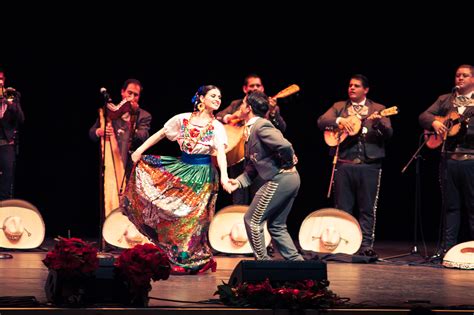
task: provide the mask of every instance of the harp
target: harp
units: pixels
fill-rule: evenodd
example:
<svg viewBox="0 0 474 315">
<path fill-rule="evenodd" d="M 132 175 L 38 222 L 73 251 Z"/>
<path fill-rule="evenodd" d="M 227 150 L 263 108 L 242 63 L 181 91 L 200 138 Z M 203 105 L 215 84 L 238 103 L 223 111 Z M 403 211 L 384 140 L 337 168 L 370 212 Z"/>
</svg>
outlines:
<svg viewBox="0 0 474 315">
<path fill-rule="evenodd" d="M 103 178 L 103 185 L 104 219 L 115 209 L 119 207 L 119 197 L 121 190 L 125 185 L 125 168 L 115 134 L 109 137 L 103 137 L 101 141 L 101 167 Z M 105 129 L 106 125 L 111 123 L 109 119 L 106 120 L 104 113 L 104 108 L 99 108 L 99 116 L 100 128 Z"/>
</svg>

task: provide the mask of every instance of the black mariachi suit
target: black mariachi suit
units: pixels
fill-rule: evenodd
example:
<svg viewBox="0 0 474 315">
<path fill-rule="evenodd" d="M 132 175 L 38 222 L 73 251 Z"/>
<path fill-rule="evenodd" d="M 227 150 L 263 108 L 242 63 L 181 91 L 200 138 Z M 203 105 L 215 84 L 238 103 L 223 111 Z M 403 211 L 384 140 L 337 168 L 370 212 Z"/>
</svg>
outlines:
<svg viewBox="0 0 474 315">
<path fill-rule="evenodd" d="M 365 105 L 365 112 L 361 115 L 362 121 L 361 131 L 357 135 L 348 137 L 340 145 L 336 172 L 334 193 L 335 201 L 335 207 L 352 214 L 356 200 L 359 207 L 359 221 L 363 236 L 361 250 L 373 247 L 375 235 L 375 222 L 381 175 L 382 170 L 381 166 L 382 160 L 385 156 L 384 142 L 394 134 L 389 117 L 383 117 L 378 121 L 364 119 L 373 113 L 382 111 L 386 107 L 367 99 Z M 331 108 L 318 119 L 318 125 L 321 130 L 338 127 L 335 120 L 339 117 L 349 117 L 349 112 L 353 112 L 350 100 L 335 103 Z M 335 148 L 331 148 L 331 154 L 335 154 Z"/>
<path fill-rule="evenodd" d="M 130 158 L 130 151 L 134 150 L 144 142 L 149 137 L 149 133 L 152 117 L 150 113 L 141 108 L 137 109 L 137 116 L 135 124 L 135 128 L 132 139 L 129 138 L 132 133 L 129 122 L 122 119 L 122 117 L 111 121 L 121 154 L 124 167 L 125 167 L 127 176 L 133 164 Z M 89 129 L 89 136 L 92 140 L 96 141 L 100 138 L 96 136 L 96 131 L 99 127 L 99 120 L 96 120 L 95 124 Z"/>
<path fill-rule="evenodd" d="M 442 187 L 446 195 L 445 211 L 443 221 L 443 249 L 447 250 L 452 246 L 456 245 L 460 227 L 462 202 L 463 200 L 468 215 L 469 227 L 471 239 L 474 239 L 474 119 L 469 117 L 474 115 L 474 106 L 467 106 L 462 115 L 463 118 L 470 118 L 471 119 L 462 119 L 461 128 L 457 135 L 451 137 L 447 137 L 445 146 L 446 160 L 445 168 L 441 162 L 440 175 L 440 183 L 446 183 L 446 188 Z M 428 109 L 419 116 L 420 125 L 425 129 L 432 130 L 432 124 L 436 116 L 446 116 L 452 111 L 458 111 L 453 105 L 455 98 L 455 94 L 443 94 Z M 441 161 L 442 163 L 445 156 L 443 152 Z M 474 100 L 474 92 L 470 97 Z"/>
<path fill-rule="evenodd" d="M 0 99 L 0 105 L 5 104 L 7 108 L 0 119 L 0 200 L 4 200 L 13 198 L 13 193 L 14 173 L 16 156 L 17 134 L 19 125 L 24 122 L 24 115 L 20 103 L 19 93 L 10 104 L 7 102 L 6 98 Z"/>
</svg>

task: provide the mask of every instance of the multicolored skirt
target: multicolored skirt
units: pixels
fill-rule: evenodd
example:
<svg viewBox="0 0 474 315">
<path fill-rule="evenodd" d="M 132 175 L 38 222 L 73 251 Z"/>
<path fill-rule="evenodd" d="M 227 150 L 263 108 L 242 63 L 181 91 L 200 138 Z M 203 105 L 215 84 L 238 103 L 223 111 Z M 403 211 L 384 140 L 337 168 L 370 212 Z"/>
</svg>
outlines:
<svg viewBox="0 0 474 315">
<path fill-rule="evenodd" d="M 191 271 L 197 271 L 205 265 L 213 258 L 208 242 L 208 229 L 215 211 L 215 203 L 219 186 L 219 180 L 217 170 L 211 163 L 210 155 L 190 154 L 183 153 L 180 159 L 174 157 L 145 155 L 132 171 L 122 201 L 122 205 L 132 223 L 146 236 L 166 251 L 171 263 Z"/>
</svg>

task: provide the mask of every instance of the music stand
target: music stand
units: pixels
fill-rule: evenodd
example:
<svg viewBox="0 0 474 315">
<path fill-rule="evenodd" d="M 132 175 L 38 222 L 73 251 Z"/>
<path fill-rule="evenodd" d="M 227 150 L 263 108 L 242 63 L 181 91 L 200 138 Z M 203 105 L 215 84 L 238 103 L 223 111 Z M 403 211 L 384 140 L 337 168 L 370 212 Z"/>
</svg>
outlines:
<svg viewBox="0 0 474 315">
<path fill-rule="evenodd" d="M 410 252 L 392 256 L 382 258 L 385 259 L 391 259 L 395 258 L 408 257 L 414 255 L 418 255 L 425 260 L 427 257 L 427 251 L 426 246 L 424 240 L 423 230 L 421 216 L 421 189 L 420 162 L 423 158 L 420 154 L 421 149 L 425 146 L 429 139 L 428 135 L 433 133 L 428 133 L 422 132 L 419 138 L 418 148 L 408 162 L 403 168 L 401 172 L 403 174 L 414 160 L 416 160 L 415 167 L 415 197 L 414 218 L 413 235 L 414 233 L 413 241 L 413 245 Z M 420 226 L 420 231 L 424 246 L 425 255 L 423 256 L 420 252 L 418 248 L 418 223 Z"/>
</svg>

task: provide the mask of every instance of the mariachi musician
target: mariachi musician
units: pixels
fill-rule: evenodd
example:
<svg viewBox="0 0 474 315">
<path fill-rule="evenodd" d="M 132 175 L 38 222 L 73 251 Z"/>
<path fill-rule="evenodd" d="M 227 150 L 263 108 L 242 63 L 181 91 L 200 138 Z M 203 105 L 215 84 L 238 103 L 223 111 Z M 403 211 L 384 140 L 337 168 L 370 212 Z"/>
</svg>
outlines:
<svg viewBox="0 0 474 315">
<path fill-rule="evenodd" d="M 135 79 L 128 79 L 123 85 L 121 91 L 122 101 L 117 105 L 113 105 L 104 87 L 101 91 L 108 101 L 105 110 L 101 108 L 99 111 L 99 118 L 94 125 L 90 128 L 89 135 L 91 139 L 95 140 L 102 139 L 101 144 L 101 153 L 102 175 L 104 187 L 104 195 L 105 217 L 113 210 L 119 207 L 119 196 L 125 187 L 126 183 L 126 178 L 130 171 L 133 164 L 130 158 L 130 154 L 149 137 L 149 132 L 152 115 L 140 107 L 138 102 L 143 88 L 140 82 Z"/>
<path fill-rule="evenodd" d="M 10 87 L 6 88 L 4 87 L 5 79 L 5 71 L 0 67 L 0 201 L 13 198 L 14 190 L 14 184 L 16 157 L 18 152 L 18 130 L 20 126 L 24 121 L 24 115 L 20 103 L 20 93 Z"/>
<path fill-rule="evenodd" d="M 326 130 L 332 128 L 341 130 L 349 135 L 346 139 L 331 150 L 333 154 L 337 152 L 336 164 L 334 197 L 335 201 L 335 207 L 352 214 L 356 203 L 359 208 L 359 221 L 363 236 L 362 244 L 359 250 L 359 255 L 372 256 L 377 256 L 373 248 L 375 236 L 375 221 L 382 169 L 382 161 L 385 156 L 384 142 L 393 134 L 390 119 L 380 114 L 386 107 L 366 98 L 369 88 L 368 80 L 364 75 L 356 74 L 351 77 L 348 89 L 349 100 L 337 102 L 318 119 L 318 125 L 321 130 Z M 358 121 L 359 125 L 352 122 Z"/>
<path fill-rule="evenodd" d="M 442 225 L 442 241 L 436 253 L 432 258 L 442 258 L 446 251 L 458 243 L 458 235 L 465 217 L 470 234 L 470 240 L 474 239 L 474 121 L 472 117 L 474 113 L 474 66 L 464 63 L 457 68 L 454 79 L 455 86 L 451 93 L 443 94 L 428 108 L 419 116 L 419 122 L 422 127 L 435 133 L 427 141 L 427 147 L 432 148 L 440 147 L 441 151 L 440 180 L 443 198 Z M 465 214 L 461 211 L 467 210 Z"/>
<path fill-rule="evenodd" d="M 216 114 L 216 118 L 224 124 L 235 125 L 240 127 L 244 125 L 244 121 L 240 116 L 240 106 L 243 102 L 243 99 L 239 99 L 231 102 L 231 104 L 221 111 Z M 256 192 L 264 182 L 261 178 L 256 178 L 251 187 L 243 189 L 238 189 L 232 193 L 233 204 L 249 205 L 252 199 L 251 195 L 255 194 Z M 271 105 L 265 117 L 267 119 L 278 129 L 283 133 L 286 129 L 286 123 L 280 114 L 280 110 L 276 102 L 276 98 L 270 98 Z M 261 78 L 256 74 L 250 74 L 246 76 L 242 89 L 246 96 L 251 91 L 257 91 L 264 92 L 264 87 Z M 238 161 L 230 161 L 228 153 L 229 177 L 234 178 L 242 173 L 244 168 L 243 155 L 243 146 L 240 154 L 236 154 L 242 157 L 242 159 Z M 233 140 L 232 134 L 235 132 L 231 129 L 231 134 L 229 134 L 229 129 L 225 129 L 228 131 L 229 145 L 230 147 Z"/>
</svg>

